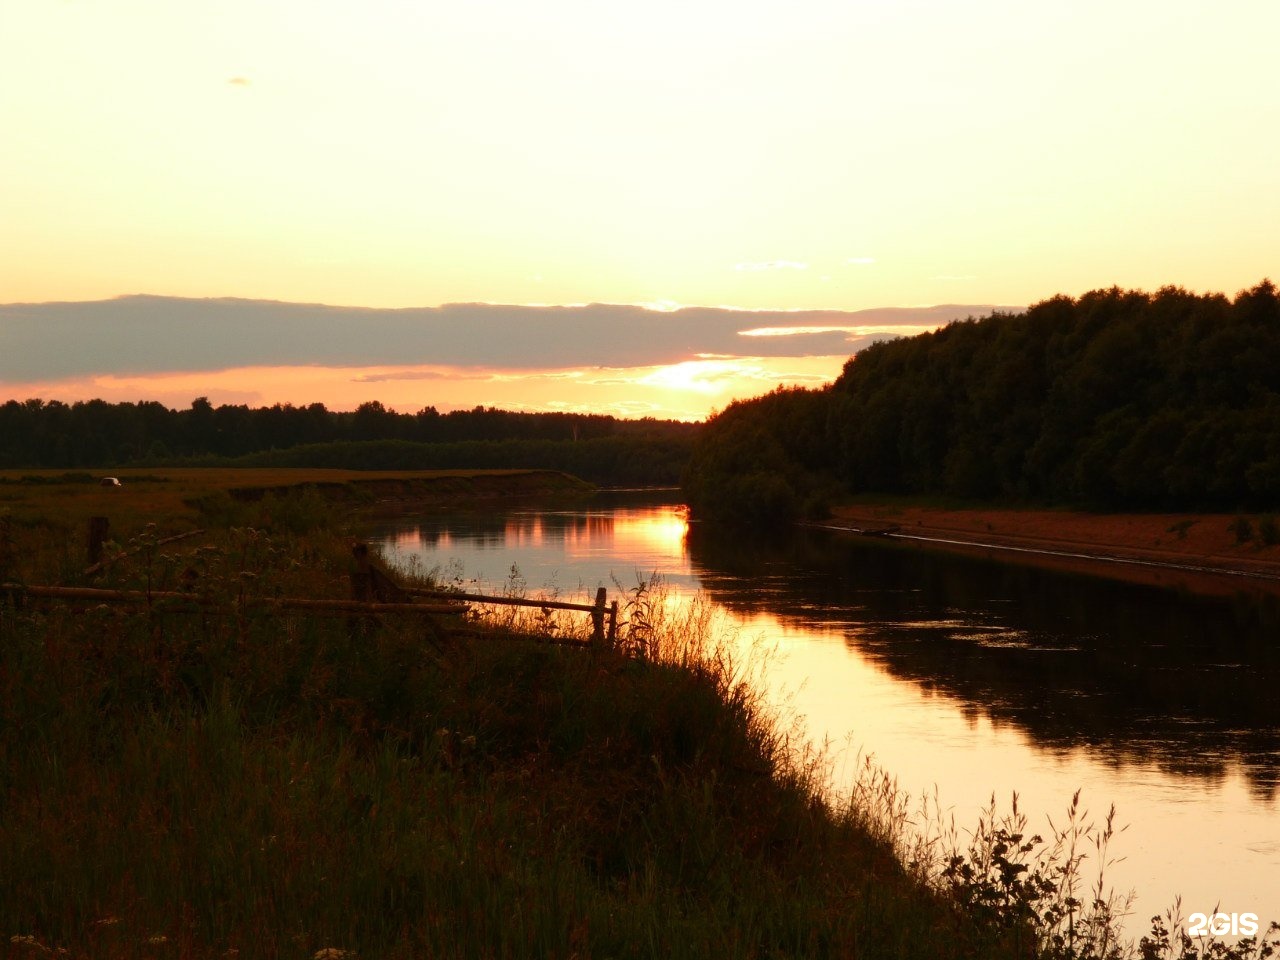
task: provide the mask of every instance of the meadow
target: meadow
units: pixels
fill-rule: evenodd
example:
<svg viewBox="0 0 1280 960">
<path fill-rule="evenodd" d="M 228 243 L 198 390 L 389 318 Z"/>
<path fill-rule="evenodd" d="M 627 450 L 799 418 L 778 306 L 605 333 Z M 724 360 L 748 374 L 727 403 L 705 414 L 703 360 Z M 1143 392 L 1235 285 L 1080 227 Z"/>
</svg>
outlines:
<svg viewBox="0 0 1280 960">
<path fill-rule="evenodd" d="M 1276 937 L 1234 947 L 1191 944 L 1171 921 L 1141 948 L 1116 943 L 1109 901 L 1079 878 L 1084 847 L 1106 845 L 1110 829 L 1069 818 L 1057 837 L 1030 837 L 1016 809 L 959 834 L 920 824 L 885 773 L 869 767 L 845 800 L 833 803 L 825 761 L 763 707 L 751 668 L 715 641 L 702 607 L 668 610 L 655 583 L 626 595 L 616 647 L 557 642 L 586 640 L 586 618 L 530 609 L 523 613 L 311 615 L 272 607 L 274 597 L 350 598 L 354 539 L 378 495 L 349 495 L 351 476 L 175 470 L 162 476 L 124 475 L 119 489 L 59 475 L 0 483 L 0 590 L 0 949 L 19 957 L 613 957 L 1122 958 L 1271 957 Z M 157 599 L 129 604 L 42 601 L 20 589 L 35 583 L 130 590 Z M 85 524 L 103 514 L 112 520 L 100 567 L 86 573 Z M 448 499 L 496 480 L 453 474 L 436 478 Z"/>
</svg>

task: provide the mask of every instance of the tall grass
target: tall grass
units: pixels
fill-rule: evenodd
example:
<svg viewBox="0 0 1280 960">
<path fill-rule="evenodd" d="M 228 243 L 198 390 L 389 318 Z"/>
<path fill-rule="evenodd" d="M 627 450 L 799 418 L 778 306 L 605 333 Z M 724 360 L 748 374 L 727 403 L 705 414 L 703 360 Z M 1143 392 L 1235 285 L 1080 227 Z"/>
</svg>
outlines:
<svg viewBox="0 0 1280 960">
<path fill-rule="evenodd" d="M 1232 941 L 1213 936 L 1190 937 L 1176 903 L 1164 917 L 1152 917 L 1150 933 L 1136 939 L 1124 933 L 1134 895 L 1111 888 L 1107 879 L 1120 833 L 1113 805 L 1098 822 L 1082 807 L 1079 791 L 1069 799 L 1060 818 L 1049 817 L 1047 834 L 1034 833 L 1015 793 L 1007 810 L 1002 810 L 993 796 L 974 824 L 963 830 L 944 813 L 936 796 L 920 798 L 915 805 L 890 774 L 863 755 L 849 784 L 838 782 L 825 752 L 805 740 L 797 717 L 793 723 L 767 708 L 761 694 L 770 651 L 729 637 L 704 596 L 672 598 L 660 577 L 639 581 L 627 591 L 620 624 L 619 649 L 634 657 L 709 673 L 723 703 L 738 706 L 757 737 L 772 777 L 792 784 L 802 795 L 821 800 L 837 828 L 864 836 L 890 851 L 912 883 L 938 897 L 945 911 L 957 913 L 953 946 L 965 955 L 1042 957 L 1054 960 L 1208 960 L 1254 960 L 1280 954 L 1280 928 L 1273 924 L 1260 935 Z"/>
</svg>

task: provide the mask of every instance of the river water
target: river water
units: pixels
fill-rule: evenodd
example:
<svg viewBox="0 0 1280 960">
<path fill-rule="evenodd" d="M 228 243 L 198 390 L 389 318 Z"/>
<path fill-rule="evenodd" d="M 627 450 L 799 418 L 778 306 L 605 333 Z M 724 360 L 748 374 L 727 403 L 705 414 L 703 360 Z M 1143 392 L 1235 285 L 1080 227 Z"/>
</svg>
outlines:
<svg viewBox="0 0 1280 960">
<path fill-rule="evenodd" d="M 1015 790 L 1032 832 L 1049 833 L 1049 818 L 1059 824 L 1075 791 L 1096 823 L 1114 803 L 1122 832 L 1110 843 L 1107 885 L 1137 894 L 1126 930 L 1138 936 L 1181 895 L 1184 916 L 1193 912 L 1254 913 L 1263 921 L 1280 918 L 1280 602 L 1265 595 L 1208 598 L 810 529 L 772 540 L 689 525 L 675 495 L 603 494 L 583 505 L 402 518 L 375 535 L 389 561 L 418 565 L 477 593 L 509 588 L 513 570 L 531 596 L 549 589 L 562 599 L 590 602 L 598 586 L 628 588 L 658 573 L 677 604 L 699 592 L 712 600 L 738 639 L 774 651 L 765 677 L 774 701 L 799 716 L 811 740 L 834 744 L 837 789 L 867 753 L 913 797 L 932 796 L 961 829 L 973 826 L 993 795 L 1004 812 Z M 1092 880 L 1099 859 L 1091 854 L 1084 875 Z"/>
</svg>

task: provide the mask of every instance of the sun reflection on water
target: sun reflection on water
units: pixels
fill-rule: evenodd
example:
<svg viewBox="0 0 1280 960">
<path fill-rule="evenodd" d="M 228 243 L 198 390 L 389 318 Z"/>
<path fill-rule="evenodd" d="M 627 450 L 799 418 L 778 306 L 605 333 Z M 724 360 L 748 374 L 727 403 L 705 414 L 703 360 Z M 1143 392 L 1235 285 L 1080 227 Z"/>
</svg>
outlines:
<svg viewBox="0 0 1280 960">
<path fill-rule="evenodd" d="M 794 720 L 813 743 L 829 743 L 835 791 L 855 773 L 859 757 L 870 752 L 911 797 L 937 796 L 944 814 L 969 827 L 994 794 L 1005 810 L 1015 789 L 1039 831 L 1079 788 L 1097 816 L 1114 800 L 1128 828 L 1114 852 L 1126 859 L 1108 870 L 1118 890 L 1137 889 L 1133 932 L 1145 932 L 1144 918 L 1167 908 L 1176 893 L 1197 910 L 1220 900 L 1234 910 L 1264 912 L 1280 890 L 1280 847 L 1276 841 L 1276 796 L 1259 794 L 1247 768 L 1228 751 L 1217 758 L 1221 769 L 1171 767 L 1160 750 L 1144 750 L 1137 729 L 1064 738 L 1053 724 L 1030 722 L 1001 699 L 1009 693 L 986 676 L 970 691 L 960 666 L 985 663 L 1013 667 L 1058 650 L 1058 668 L 1080 654 L 1071 638 L 1026 628 L 1016 616 L 1018 603 L 978 610 L 949 605 L 928 609 L 921 592 L 876 581 L 872 570 L 841 567 L 842 582 L 856 577 L 855 587 L 824 600 L 795 586 L 812 572 L 794 564 L 744 573 L 728 553 L 723 567 L 709 566 L 678 505 L 539 512 L 521 511 L 479 522 L 447 517 L 387 532 L 387 553 L 418 554 L 428 568 L 445 560 L 460 563 L 476 588 L 497 586 L 516 564 L 533 592 L 555 583 L 565 599 L 593 595 L 597 586 L 625 590 L 661 572 L 668 603 L 679 608 L 704 590 L 717 598 L 717 633 L 729 638 L 742 658 L 763 657 L 769 699 L 784 722 Z M 1055 705 L 1071 714 L 1107 704 L 1086 700 Z M 1071 680 L 1066 676 L 1056 683 L 1035 674 L 1047 697 Z M 931 649 L 947 655 L 923 660 L 934 673 L 913 667 Z M 1195 730 L 1185 736 L 1188 751 L 1201 741 Z M 1178 730 L 1151 733 L 1182 743 Z"/>
</svg>

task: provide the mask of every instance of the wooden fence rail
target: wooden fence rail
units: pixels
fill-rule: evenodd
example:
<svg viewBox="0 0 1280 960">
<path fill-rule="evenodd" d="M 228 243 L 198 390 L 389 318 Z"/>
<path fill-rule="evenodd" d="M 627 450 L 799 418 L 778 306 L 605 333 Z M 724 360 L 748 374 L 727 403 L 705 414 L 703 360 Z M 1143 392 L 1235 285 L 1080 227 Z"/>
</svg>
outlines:
<svg viewBox="0 0 1280 960">
<path fill-rule="evenodd" d="M 134 591 L 97 588 L 32 585 L 0 583 L 0 594 L 6 594 L 74 601 L 149 605 L 162 602 L 183 602 L 209 608 L 226 602 L 222 599 L 196 593 L 172 591 Z M 461 614 L 468 608 L 464 602 L 434 604 L 420 603 L 388 603 L 322 599 L 249 597 L 243 601 L 246 607 L 321 613 L 369 613 Z"/>
<path fill-rule="evenodd" d="M 590 613 L 592 620 L 592 643 L 598 645 L 607 643 L 611 645 L 616 641 L 618 616 L 618 601 L 608 602 L 606 588 L 598 588 L 594 604 L 588 604 L 497 595 L 463 593 L 402 586 L 374 560 L 374 553 L 367 543 L 357 541 L 352 544 L 351 552 L 353 559 L 350 577 L 353 597 L 360 600 L 400 601 L 409 597 L 416 597 L 487 604 L 529 607 L 547 610 L 552 609 Z"/>
<path fill-rule="evenodd" d="M 484 603 L 590 612 L 593 620 L 593 643 L 616 640 L 618 601 L 606 606 L 599 594 L 595 605 L 471 594 L 416 590 L 403 591 L 411 595 L 450 601 L 440 603 L 400 602 L 291 598 L 247 597 L 242 603 L 243 607 L 259 611 L 295 611 L 319 615 L 384 614 L 455 615 L 465 613 L 470 603 Z M 0 583 L 0 597 L 6 595 L 92 603 L 118 603 L 150 606 L 154 604 L 188 604 L 206 608 L 226 603 L 222 599 L 191 592 L 120 590 L 102 588 L 30 585 L 15 583 Z"/>
<path fill-rule="evenodd" d="M 436 599 L 456 598 L 471 602 L 536 608 L 546 610 L 561 610 L 591 613 L 593 621 L 593 642 L 607 641 L 612 644 L 616 639 L 619 607 L 617 599 L 608 603 L 605 588 L 598 588 L 595 604 L 587 604 L 553 600 L 544 600 L 504 596 L 429 590 L 417 588 L 403 588 L 403 592 L 411 596 Z"/>
<path fill-rule="evenodd" d="M 440 599 L 455 598 L 480 603 L 587 612 L 592 612 L 597 609 L 596 605 L 562 601 L 533 599 L 529 598 L 430 590 L 415 588 L 403 588 L 406 594 L 417 597 Z"/>
<path fill-rule="evenodd" d="M 98 573 L 105 565 L 103 551 L 109 524 L 108 517 L 91 517 L 89 521 L 88 542 L 88 552 L 89 566 L 84 569 L 83 574 L 89 576 Z M 163 546 L 206 533 L 204 527 L 194 530 L 170 536 L 156 540 L 151 546 L 156 547 Z M 144 547 L 137 547 L 124 553 L 123 556 L 132 556 L 141 552 Z"/>
<path fill-rule="evenodd" d="M 481 594 L 473 594 L 402 587 L 375 563 L 368 545 L 358 541 L 352 544 L 353 563 L 350 575 L 352 600 L 338 600 L 298 598 L 244 598 L 241 605 L 260 610 L 292 610 L 317 614 L 347 614 L 408 613 L 423 615 L 449 615 L 464 613 L 471 603 L 502 605 L 585 612 L 592 617 L 592 645 L 613 644 L 616 640 L 619 609 L 618 601 L 608 602 L 606 588 L 599 587 L 593 604 Z M 97 588 L 0 583 L 0 595 L 40 597 L 68 601 L 143 604 L 187 602 L 206 607 L 218 604 L 218 599 L 191 592 L 161 591 L 132 591 Z M 88 538 L 90 565 L 84 572 L 87 576 L 98 572 L 103 566 L 102 552 L 109 524 L 106 517 L 90 518 Z M 203 528 L 156 541 L 156 546 L 203 534 Z M 409 602 L 410 597 L 443 601 L 439 603 Z"/>
</svg>

